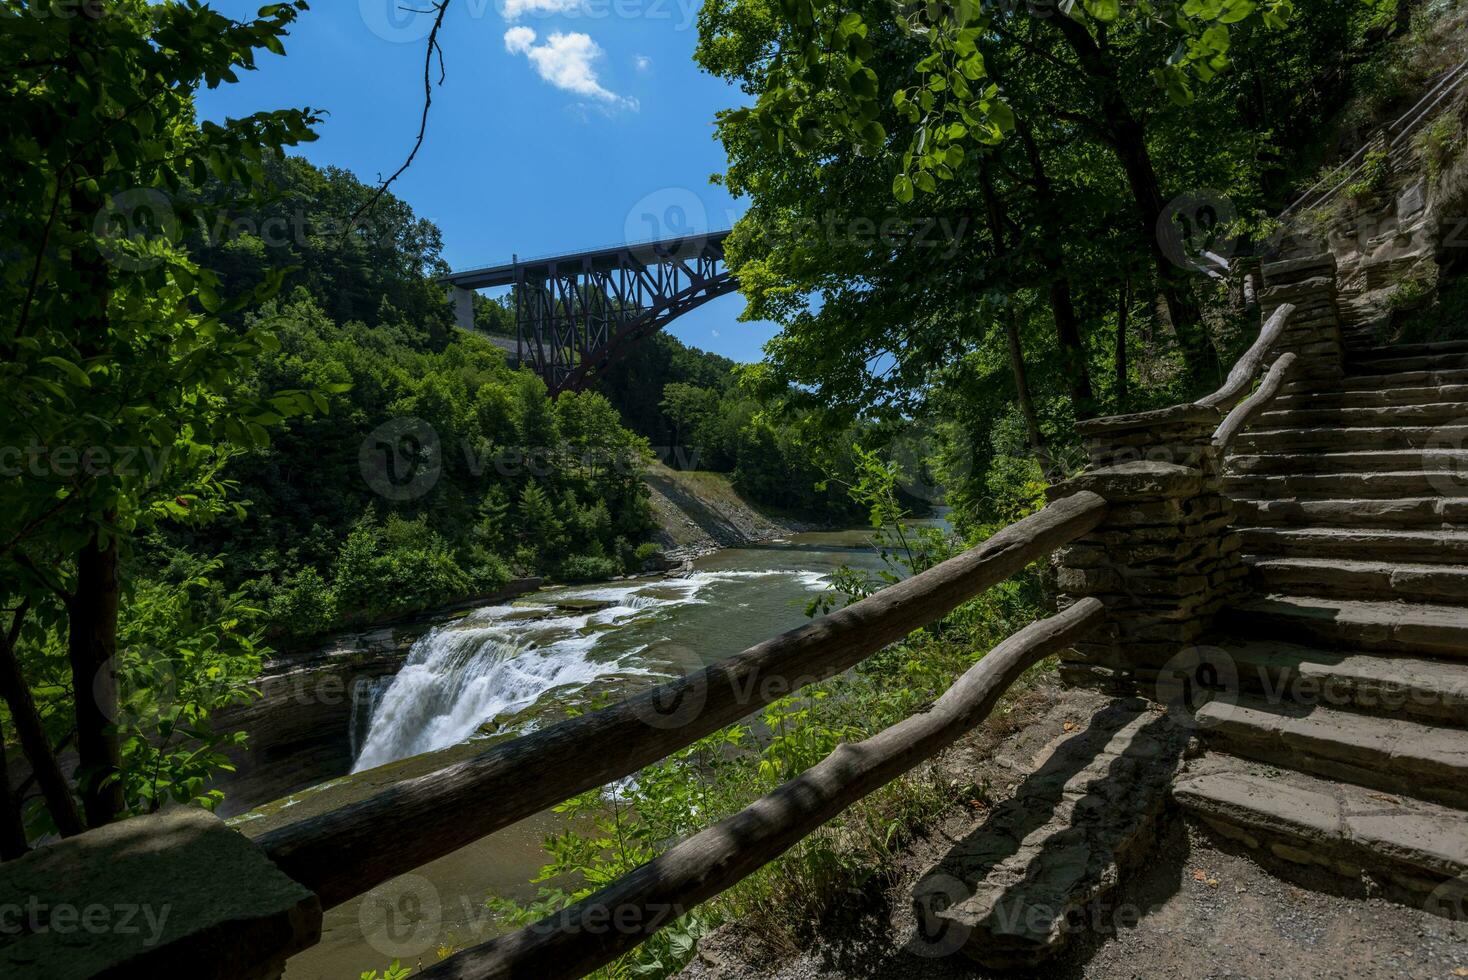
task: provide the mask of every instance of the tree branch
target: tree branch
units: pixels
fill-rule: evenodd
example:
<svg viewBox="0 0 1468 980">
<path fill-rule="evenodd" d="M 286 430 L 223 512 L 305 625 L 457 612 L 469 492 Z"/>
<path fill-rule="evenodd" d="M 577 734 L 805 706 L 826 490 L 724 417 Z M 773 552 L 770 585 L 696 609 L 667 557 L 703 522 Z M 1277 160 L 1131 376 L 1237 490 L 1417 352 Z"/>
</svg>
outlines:
<svg viewBox="0 0 1468 980">
<path fill-rule="evenodd" d="M 428 37 L 425 55 L 424 77 L 424 103 L 418 132 L 412 149 L 405 161 L 393 174 L 381 182 L 369 199 L 352 214 L 346 225 L 345 233 L 357 229 L 360 219 L 374 208 L 394 182 L 411 167 L 425 140 L 427 124 L 432 103 L 432 70 L 435 54 L 438 60 L 440 76 L 439 85 L 443 84 L 446 77 L 442 50 L 438 42 L 438 36 L 451 0 L 441 0 L 432 4 L 430 9 L 415 11 L 421 13 L 437 13 Z"/>
<path fill-rule="evenodd" d="M 0 692 L 9 708 L 23 752 L 29 761 L 53 820 L 63 837 L 82 833 L 84 826 L 67 780 L 46 737 L 30 691 L 23 678 L 16 654 L 16 643 L 30 603 L 27 599 L 16 611 L 6 634 L 0 638 Z"/>
</svg>

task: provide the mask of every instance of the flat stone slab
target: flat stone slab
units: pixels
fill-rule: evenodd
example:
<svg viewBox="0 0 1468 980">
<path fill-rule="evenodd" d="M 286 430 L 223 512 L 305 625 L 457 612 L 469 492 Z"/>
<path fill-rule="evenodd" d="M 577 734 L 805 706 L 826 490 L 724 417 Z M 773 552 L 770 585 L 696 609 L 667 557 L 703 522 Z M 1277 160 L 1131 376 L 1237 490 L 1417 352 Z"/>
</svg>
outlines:
<svg viewBox="0 0 1468 980">
<path fill-rule="evenodd" d="M 1225 640 L 1218 644 L 1232 660 L 1232 671 L 1244 689 L 1272 696 L 1287 696 L 1293 701 L 1357 710 L 1391 718 L 1403 718 L 1468 727 L 1468 664 L 1407 657 L 1331 651 L 1270 640 L 1239 641 Z"/>
<path fill-rule="evenodd" d="M 1201 471 L 1195 468 L 1174 463 L 1146 461 L 1136 461 L 1086 471 L 1050 489 L 1047 493 L 1052 501 L 1084 491 L 1096 492 L 1112 502 L 1124 502 L 1162 498 L 1194 497 L 1201 492 L 1203 479 Z"/>
<path fill-rule="evenodd" d="M 1250 636 L 1261 632 L 1283 639 L 1321 639 L 1367 649 L 1410 654 L 1468 658 L 1468 608 L 1452 605 L 1333 599 L 1287 595 L 1272 595 L 1227 611 L 1219 619 L 1223 629 L 1246 627 Z"/>
<path fill-rule="evenodd" d="M 212 814 L 196 809 L 182 809 L 168 813 L 134 818 L 49 845 L 0 866 L 0 976 L 10 980 L 81 980 L 96 977 L 205 980 L 212 977 L 265 978 L 277 976 L 287 957 L 319 941 L 322 912 L 317 896 L 285 875 L 251 843 Z"/>
<path fill-rule="evenodd" d="M 1277 764 L 1299 771 L 1454 806 L 1468 806 L 1468 731 L 1393 717 L 1380 717 L 1315 705 L 1288 702 L 1276 703 L 1267 697 L 1240 695 L 1210 702 L 1197 710 L 1196 721 L 1208 744 L 1260 762 Z"/>
<path fill-rule="evenodd" d="M 1224 754 L 1211 753 L 1179 775 L 1172 796 L 1185 809 L 1231 837 L 1298 863 L 1315 864 L 1355 878 L 1364 870 L 1387 874 L 1418 895 L 1429 895 L 1444 882 L 1457 880 L 1468 885 L 1468 813 L 1401 795 L 1385 794 L 1355 785 L 1318 779 L 1303 773 L 1277 770 Z"/>
<path fill-rule="evenodd" d="M 1142 857 L 1151 842 L 1186 741 L 1186 733 L 1153 708 L 1138 700 L 1113 701 L 1076 732 L 1061 735 L 1039 752 L 1014 797 L 997 807 L 988 819 L 924 873 L 914 891 L 914 905 L 925 932 L 992 969 L 1030 967 L 1056 954 L 1077 930 L 1082 911 L 1114 889 L 1125 870 Z"/>
</svg>

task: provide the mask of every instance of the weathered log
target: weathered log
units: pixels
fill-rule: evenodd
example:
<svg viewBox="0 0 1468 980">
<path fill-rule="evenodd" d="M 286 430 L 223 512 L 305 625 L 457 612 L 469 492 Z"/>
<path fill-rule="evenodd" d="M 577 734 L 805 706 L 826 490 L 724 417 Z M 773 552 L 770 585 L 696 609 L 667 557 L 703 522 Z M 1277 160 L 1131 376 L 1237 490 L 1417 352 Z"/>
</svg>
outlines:
<svg viewBox="0 0 1468 980">
<path fill-rule="evenodd" d="M 1212 445 L 1221 452 L 1225 451 L 1238 432 L 1273 401 L 1289 378 L 1297 361 L 1296 354 L 1289 352 L 1277 359 L 1257 390 L 1249 397 L 1235 407 L 1219 426 L 1212 438 Z"/>
<path fill-rule="evenodd" d="M 859 743 L 841 745 L 824 760 L 731 817 L 691 837 L 611 885 L 543 921 L 459 953 L 423 971 L 423 977 L 438 980 L 495 980 L 533 977 L 542 980 L 581 977 L 645 940 L 653 932 L 758 870 L 852 804 L 938 753 L 988 717 L 1000 698 L 1029 667 L 1086 636 L 1105 619 L 1105 607 L 1099 600 L 1087 597 L 1051 619 L 1036 622 L 1000 644 L 960 678 L 933 706 Z"/>
<path fill-rule="evenodd" d="M 262 834 L 256 841 L 287 874 L 317 893 L 329 908 L 576 794 L 622 778 L 807 685 L 836 675 L 1098 526 L 1108 509 L 1104 499 L 1094 493 L 1077 493 L 1005 529 L 977 547 L 824 618 L 761 643 L 723 661 L 609 707 L 493 747 L 475 757 L 427 775 L 403 781 L 357 803 Z"/>
<path fill-rule="evenodd" d="M 1283 303 L 1271 316 L 1264 326 L 1255 342 L 1233 367 L 1224 385 L 1215 393 L 1199 400 L 1196 404 L 1222 410 L 1234 405 L 1244 394 L 1261 369 L 1266 358 L 1283 335 L 1295 308 L 1293 304 Z"/>
</svg>

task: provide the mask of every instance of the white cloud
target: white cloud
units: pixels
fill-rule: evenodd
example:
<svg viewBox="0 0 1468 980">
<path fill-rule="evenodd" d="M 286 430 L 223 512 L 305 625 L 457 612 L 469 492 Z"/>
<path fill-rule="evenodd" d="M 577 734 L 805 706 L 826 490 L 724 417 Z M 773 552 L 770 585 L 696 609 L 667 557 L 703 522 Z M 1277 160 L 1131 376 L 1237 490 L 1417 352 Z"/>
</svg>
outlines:
<svg viewBox="0 0 1468 980">
<path fill-rule="evenodd" d="M 560 89 L 598 100 L 609 105 L 634 109 L 638 108 L 636 100 L 619 96 L 600 84 L 592 63 L 601 58 L 604 52 L 588 34 L 578 32 L 550 34 L 543 43 L 536 44 L 537 36 L 532 28 L 517 26 L 505 31 L 504 40 L 508 52 L 526 55 L 542 79 Z"/>
<path fill-rule="evenodd" d="M 504 39 L 506 49 L 512 53 L 524 53 L 529 51 L 536 39 L 536 33 L 533 29 L 526 27 L 512 27 L 505 32 Z"/>
<path fill-rule="evenodd" d="M 652 66 L 652 60 L 649 56 L 639 54 L 634 57 L 634 66 L 639 71 L 647 71 Z"/>
<path fill-rule="evenodd" d="M 501 12 L 504 19 L 508 21 L 515 21 L 525 14 L 539 14 L 550 15 L 571 13 L 580 7 L 582 0 L 504 0 Z"/>
</svg>

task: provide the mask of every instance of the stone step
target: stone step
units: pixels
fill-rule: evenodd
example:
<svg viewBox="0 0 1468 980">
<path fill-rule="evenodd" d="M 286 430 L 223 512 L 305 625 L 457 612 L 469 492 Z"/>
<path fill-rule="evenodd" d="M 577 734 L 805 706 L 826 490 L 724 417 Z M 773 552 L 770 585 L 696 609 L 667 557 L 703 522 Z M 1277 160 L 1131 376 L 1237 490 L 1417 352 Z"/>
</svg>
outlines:
<svg viewBox="0 0 1468 980">
<path fill-rule="evenodd" d="M 1349 498 L 1317 499 L 1236 499 L 1237 522 L 1242 525 L 1279 527 L 1320 526 L 1352 528 L 1407 528 L 1430 527 L 1468 529 L 1468 496 L 1451 497 L 1426 496 L 1420 497 L 1363 499 Z"/>
<path fill-rule="evenodd" d="M 1240 434 L 1234 442 L 1235 451 L 1241 453 L 1298 453 L 1352 449 L 1367 451 L 1412 450 L 1468 447 L 1468 424 L 1450 424 L 1438 425 L 1370 426 L 1344 427 L 1329 425 L 1305 428 L 1251 428 Z"/>
<path fill-rule="evenodd" d="M 1247 637 L 1420 656 L 1468 658 L 1468 608 L 1454 605 L 1440 605 L 1273 594 L 1220 612 L 1218 619 L 1219 629 Z"/>
<path fill-rule="evenodd" d="M 1468 864 L 1468 815 L 1457 809 L 1401 796 L 1389 796 L 1361 786 L 1321 780 L 1301 773 L 1283 772 L 1219 752 L 1195 761 L 1174 783 L 1172 797 L 1186 811 L 1224 835 L 1292 862 L 1323 867 L 1357 881 L 1365 872 L 1394 886 L 1408 899 L 1442 916 L 1462 907 Z"/>
<path fill-rule="evenodd" d="M 1424 354 L 1353 359 L 1350 366 L 1352 374 L 1384 375 L 1416 371 L 1455 371 L 1468 369 L 1468 352 Z"/>
<path fill-rule="evenodd" d="M 1423 369 L 1401 371 L 1389 374 L 1353 373 L 1329 382 L 1331 391 L 1376 391 L 1412 387 L 1433 387 L 1468 384 L 1468 369 L 1454 369 L 1437 370 Z M 1321 383 L 1314 380 L 1303 380 L 1286 385 L 1283 395 L 1318 393 Z"/>
<path fill-rule="evenodd" d="M 1468 340 L 1449 340 L 1423 343 L 1382 346 L 1353 350 L 1348 353 L 1348 360 L 1354 361 L 1361 360 L 1386 359 L 1396 357 L 1410 357 L 1468 353 Z"/>
<path fill-rule="evenodd" d="M 1301 407 L 1289 405 L 1261 413 L 1254 425 L 1258 429 L 1307 428 L 1326 426 L 1353 428 L 1463 424 L 1468 424 L 1468 402 L 1446 400 L 1440 395 L 1420 403 L 1365 407 L 1322 406 L 1317 402 L 1302 403 Z"/>
<path fill-rule="evenodd" d="M 1231 474 L 1225 478 L 1226 492 L 1237 500 L 1248 499 L 1276 500 L 1291 498 L 1303 500 L 1324 500 L 1338 498 L 1374 500 L 1410 497 L 1468 497 L 1468 472 L 1460 474 L 1448 471 L 1409 471 L 1395 472 L 1328 473 L 1308 474 Z"/>
<path fill-rule="evenodd" d="M 1219 677 L 1237 681 L 1239 690 L 1274 701 L 1282 700 L 1299 705 L 1324 707 L 1392 718 L 1403 718 L 1426 723 L 1468 727 L 1468 663 L 1463 663 L 1350 651 L 1340 652 L 1271 640 L 1236 640 L 1228 637 L 1210 646 Z"/>
<path fill-rule="evenodd" d="M 1243 551 L 1254 555 L 1303 558 L 1345 558 L 1369 561 L 1468 565 L 1468 532 L 1457 530 L 1413 530 L 1312 527 L 1278 528 L 1240 526 L 1239 530 Z"/>
<path fill-rule="evenodd" d="M 1285 594 L 1385 600 L 1396 599 L 1407 601 L 1468 603 L 1468 567 L 1448 564 L 1409 564 L 1321 558 L 1282 558 L 1247 555 L 1243 558 L 1250 569 L 1251 583 L 1257 592 Z"/>
<path fill-rule="evenodd" d="M 1058 953 L 1075 934 L 1074 917 L 1105 896 L 1153 853 L 1159 820 L 1189 736 L 1188 730 L 1140 699 L 1112 701 L 1079 726 L 1055 718 L 1054 737 L 1012 761 L 1022 778 L 1012 797 L 997 804 L 920 875 L 912 895 L 924 956 L 945 956 L 961 950 L 991 969 L 1029 969 Z"/>
<path fill-rule="evenodd" d="M 1299 393 L 1278 396 L 1273 403 L 1275 411 L 1288 411 L 1298 409 L 1346 409 L 1425 405 L 1444 402 L 1455 403 L 1468 402 L 1468 384 L 1435 386 L 1415 386 L 1368 390 L 1352 390 Z M 1266 412 L 1260 418 L 1266 418 L 1273 412 Z"/>
<path fill-rule="evenodd" d="M 1212 700 L 1197 710 L 1195 719 L 1206 745 L 1242 757 L 1325 778 L 1455 807 L 1468 806 L 1468 731 L 1397 718 L 1384 718 L 1318 706 L 1275 703 L 1247 695 Z"/>
<path fill-rule="evenodd" d="M 1273 474 L 1277 475 L 1358 473 L 1369 472 L 1382 473 L 1411 471 L 1436 472 L 1452 474 L 1455 485 L 1468 485 L 1468 444 L 1464 448 L 1402 449 L 1368 450 L 1302 453 L 1298 452 L 1241 452 L 1228 458 L 1227 465 L 1236 474 Z M 1445 490 L 1439 490 L 1440 495 L 1454 495 Z"/>
</svg>

